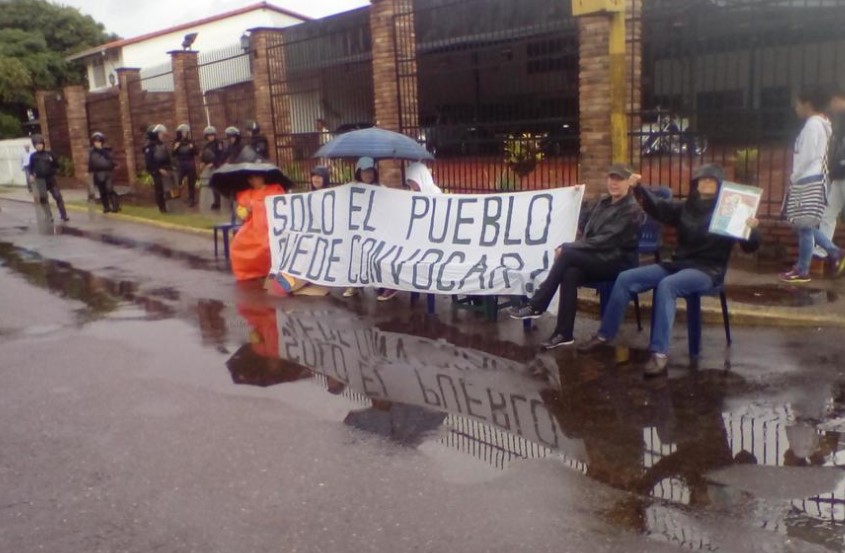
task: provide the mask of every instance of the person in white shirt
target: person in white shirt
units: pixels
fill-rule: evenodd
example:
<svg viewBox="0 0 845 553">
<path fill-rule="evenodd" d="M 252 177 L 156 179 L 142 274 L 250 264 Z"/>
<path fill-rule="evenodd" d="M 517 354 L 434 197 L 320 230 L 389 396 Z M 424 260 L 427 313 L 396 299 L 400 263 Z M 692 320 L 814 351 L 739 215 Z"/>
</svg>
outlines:
<svg viewBox="0 0 845 553">
<path fill-rule="evenodd" d="M 28 191 L 32 193 L 31 177 L 29 172 L 30 158 L 32 153 L 31 151 L 31 147 L 28 143 L 24 145 L 24 150 L 21 154 L 20 158 L 20 162 L 21 168 L 24 174 Z"/>
</svg>

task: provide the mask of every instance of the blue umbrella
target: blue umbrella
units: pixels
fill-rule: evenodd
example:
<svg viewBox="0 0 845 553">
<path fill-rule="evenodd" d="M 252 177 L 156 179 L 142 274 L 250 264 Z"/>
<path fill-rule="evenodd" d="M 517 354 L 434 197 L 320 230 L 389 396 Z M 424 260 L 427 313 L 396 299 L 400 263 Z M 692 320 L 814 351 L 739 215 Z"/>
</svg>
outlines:
<svg viewBox="0 0 845 553">
<path fill-rule="evenodd" d="M 370 157 L 376 160 L 383 159 L 397 159 L 417 161 L 428 160 L 434 160 L 433 156 L 420 144 L 413 139 L 405 135 L 379 128 L 368 128 L 342 134 L 323 145 L 313 157 L 320 158 L 347 158 Z"/>
</svg>

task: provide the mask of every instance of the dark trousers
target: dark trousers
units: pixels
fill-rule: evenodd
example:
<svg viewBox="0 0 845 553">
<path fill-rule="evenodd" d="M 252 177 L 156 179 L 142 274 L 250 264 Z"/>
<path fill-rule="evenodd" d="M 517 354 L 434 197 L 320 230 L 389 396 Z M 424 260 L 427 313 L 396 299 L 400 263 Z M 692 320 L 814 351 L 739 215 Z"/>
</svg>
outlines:
<svg viewBox="0 0 845 553">
<path fill-rule="evenodd" d="M 195 196 L 197 177 L 196 167 L 192 166 L 177 167 L 176 182 L 177 186 L 182 184 L 183 180 L 187 180 L 188 200 L 192 206 L 195 202 Z"/>
<path fill-rule="evenodd" d="M 119 202 L 118 197 L 113 187 L 113 183 L 111 175 L 106 175 L 98 176 L 94 176 L 94 183 L 98 190 L 100 195 L 100 199 L 103 207 L 104 212 L 119 210 Z"/>
<path fill-rule="evenodd" d="M 577 303 L 577 291 L 579 287 L 589 282 L 613 281 L 621 271 L 631 267 L 624 266 L 620 263 L 608 262 L 596 259 L 595 255 L 578 250 L 564 249 L 563 253 L 557 258 L 551 269 L 548 277 L 540 286 L 529 302 L 532 307 L 539 311 L 546 311 L 556 291 L 560 289 L 557 323 L 555 334 L 559 334 L 568 340 L 573 338 L 574 327 Z"/>
<path fill-rule="evenodd" d="M 155 199 L 158 207 L 161 212 L 166 212 L 166 204 L 164 186 L 164 176 L 160 172 L 156 171 L 152 176 L 154 184 Z"/>
</svg>

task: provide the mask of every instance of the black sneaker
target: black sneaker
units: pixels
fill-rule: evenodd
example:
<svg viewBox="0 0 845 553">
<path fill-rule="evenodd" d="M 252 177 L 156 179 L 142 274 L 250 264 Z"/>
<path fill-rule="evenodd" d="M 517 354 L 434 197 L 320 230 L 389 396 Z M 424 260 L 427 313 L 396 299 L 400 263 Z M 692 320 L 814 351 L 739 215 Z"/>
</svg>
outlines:
<svg viewBox="0 0 845 553">
<path fill-rule="evenodd" d="M 566 338 L 562 335 L 558 334 L 555 334 L 546 341 L 541 344 L 541 347 L 546 350 L 554 349 L 560 347 L 566 347 L 574 345 L 575 341 L 573 338 Z"/>
<path fill-rule="evenodd" d="M 509 314 L 510 318 L 518 320 L 532 319 L 536 319 L 542 316 L 543 312 L 535 309 L 529 304 L 527 304 L 517 308 L 511 308 Z"/>
</svg>

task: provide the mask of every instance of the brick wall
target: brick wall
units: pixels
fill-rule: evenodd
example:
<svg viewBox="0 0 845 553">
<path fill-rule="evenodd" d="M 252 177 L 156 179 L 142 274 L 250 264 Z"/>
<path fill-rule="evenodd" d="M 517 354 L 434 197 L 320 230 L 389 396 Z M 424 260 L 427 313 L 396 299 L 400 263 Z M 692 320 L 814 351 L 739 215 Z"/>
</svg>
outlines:
<svg viewBox="0 0 845 553">
<path fill-rule="evenodd" d="M 88 177 L 87 167 L 89 138 L 86 105 L 86 90 L 81 86 L 75 85 L 66 87 L 62 90 L 65 98 L 68 127 L 68 136 L 70 144 L 71 156 L 74 167 L 74 176 L 76 180 L 85 183 Z"/>
<path fill-rule="evenodd" d="M 116 87 L 102 92 L 87 93 L 86 105 L 88 124 L 88 136 L 98 131 L 106 135 L 107 146 L 112 148 L 113 157 L 118 166 L 113 175 L 114 181 L 121 184 L 129 183 L 129 174 L 127 170 L 126 155 L 126 149 L 124 145 L 119 91 Z"/>
<path fill-rule="evenodd" d="M 170 52 L 174 85 L 174 115 L 177 125 L 187 123 L 191 129 L 194 137 L 201 136 L 202 130 L 205 126 L 206 119 L 198 65 L 197 52 L 189 50 L 178 50 Z"/>
<path fill-rule="evenodd" d="M 175 104 L 173 92 L 152 92 L 142 90 L 139 82 L 135 81 L 130 87 L 130 111 L 133 130 L 134 152 L 135 163 L 138 171 L 143 171 L 145 167 L 142 150 L 145 139 L 146 130 L 149 126 L 161 123 L 165 125 L 172 134 L 177 125 L 175 117 Z"/>
<path fill-rule="evenodd" d="M 255 118 L 255 104 L 254 87 L 252 82 L 244 82 L 206 92 L 206 103 L 211 124 L 217 128 L 220 139 L 222 138 L 224 129 L 229 126 L 243 127 L 245 121 Z"/>
<path fill-rule="evenodd" d="M 292 161 L 292 149 L 290 133 L 292 128 L 290 106 L 287 96 L 286 62 L 284 42 L 284 34 L 278 29 L 255 28 L 250 30 L 250 61 L 254 98 L 254 119 L 261 127 L 262 133 L 267 138 L 271 160 L 282 167 Z"/>
<path fill-rule="evenodd" d="M 43 98 L 43 108 L 39 105 L 40 110 L 39 117 L 42 121 L 46 121 L 42 126 L 48 146 L 57 156 L 71 158 L 71 152 L 70 140 L 68 130 L 66 107 L 64 95 L 61 91 L 46 91 L 41 95 Z"/>
</svg>

